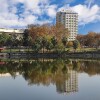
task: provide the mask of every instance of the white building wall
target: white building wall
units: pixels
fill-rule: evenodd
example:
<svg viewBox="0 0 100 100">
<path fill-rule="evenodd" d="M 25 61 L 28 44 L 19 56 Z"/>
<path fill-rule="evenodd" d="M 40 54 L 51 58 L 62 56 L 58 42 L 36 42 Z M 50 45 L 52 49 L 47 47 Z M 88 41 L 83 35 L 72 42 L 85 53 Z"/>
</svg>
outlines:
<svg viewBox="0 0 100 100">
<path fill-rule="evenodd" d="M 16 39 L 19 39 L 23 37 L 24 29 L 12 29 L 0 28 L 0 34 L 4 34 L 3 33 L 10 35 L 16 35 Z"/>
<path fill-rule="evenodd" d="M 61 23 L 66 27 L 64 28 L 68 28 L 70 35 L 68 39 L 68 41 L 72 41 L 75 40 L 78 32 L 78 14 L 70 10 L 62 10 L 64 11 L 57 12 L 56 17 L 56 23 Z"/>
<path fill-rule="evenodd" d="M 7 33 L 20 33 L 20 34 L 24 32 L 24 30 L 18 29 L 10 29 L 0 28 L 0 33 L 4 33 L 2 32 Z"/>
</svg>

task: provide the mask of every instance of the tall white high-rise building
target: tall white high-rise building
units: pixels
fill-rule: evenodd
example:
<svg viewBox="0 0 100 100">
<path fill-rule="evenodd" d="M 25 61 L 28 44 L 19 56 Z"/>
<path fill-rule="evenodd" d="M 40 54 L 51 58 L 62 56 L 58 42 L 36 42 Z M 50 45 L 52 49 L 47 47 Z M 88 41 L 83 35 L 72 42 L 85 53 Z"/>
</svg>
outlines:
<svg viewBox="0 0 100 100">
<path fill-rule="evenodd" d="M 76 38 L 78 31 L 78 13 L 77 13 L 73 11 L 68 9 L 69 10 L 64 10 L 57 12 L 56 17 L 56 23 L 60 23 L 64 25 L 66 29 L 67 28 L 68 28 L 69 34 L 70 34 L 68 38 L 68 41 L 74 41 Z"/>
</svg>

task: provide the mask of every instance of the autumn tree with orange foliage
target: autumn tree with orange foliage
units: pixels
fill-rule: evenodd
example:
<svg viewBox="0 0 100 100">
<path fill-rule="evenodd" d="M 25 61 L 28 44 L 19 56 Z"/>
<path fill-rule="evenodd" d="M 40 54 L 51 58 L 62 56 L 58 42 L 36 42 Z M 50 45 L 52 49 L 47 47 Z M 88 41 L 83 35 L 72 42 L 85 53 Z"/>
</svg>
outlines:
<svg viewBox="0 0 100 100">
<path fill-rule="evenodd" d="M 69 36 L 69 32 L 67 28 L 66 28 L 61 24 L 59 23 L 55 25 L 44 24 L 42 25 L 29 25 L 28 28 L 30 35 L 33 39 L 34 41 L 35 39 L 35 38 L 39 36 L 40 37 L 45 37 L 49 35 L 50 37 L 54 37 L 58 40 L 56 41 L 62 41 L 60 40 L 64 37 L 68 37 Z"/>
<path fill-rule="evenodd" d="M 81 45 L 81 46 L 86 47 L 94 47 L 98 48 L 100 45 L 100 33 L 90 32 L 86 35 L 78 35 L 77 38 Z"/>
<path fill-rule="evenodd" d="M 55 36 L 58 42 L 61 42 L 63 37 L 64 37 L 68 38 L 69 34 L 69 33 L 68 29 L 64 27 L 65 26 L 60 23 L 56 23 L 58 24 L 51 26 L 52 35 Z"/>
<path fill-rule="evenodd" d="M 34 40 L 38 37 L 46 37 L 50 32 L 50 28 L 48 24 L 44 24 L 44 25 L 39 26 L 41 25 L 29 25 L 28 28 L 30 37 L 31 36 L 33 40 L 34 43 Z"/>
<path fill-rule="evenodd" d="M 68 38 L 69 34 L 69 33 L 68 29 L 63 26 L 63 25 L 59 23 L 60 24 L 52 25 L 47 24 L 39 25 L 29 25 L 28 27 L 29 35 L 32 39 L 32 43 L 35 45 L 34 48 L 37 48 L 35 47 L 39 48 L 43 48 L 43 52 L 45 48 L 47 48 L 51 49 L 51 47 L 53 48 L 57 48 L 58 47 L 62 49 L 62 45 L 63 47 L 64 45 L 62 42 L 63 37 L 64 38 Z M 57 43 L 56 44 L 55 46 L 52 47 L 52 46 L 53 44 L 51 43 L 55 43 L 51 40 L 54 38 L 55 39 Z M 39 41 L 40 39 L 39 43 L 36 43 L 37 37 Z"/>
</svg>

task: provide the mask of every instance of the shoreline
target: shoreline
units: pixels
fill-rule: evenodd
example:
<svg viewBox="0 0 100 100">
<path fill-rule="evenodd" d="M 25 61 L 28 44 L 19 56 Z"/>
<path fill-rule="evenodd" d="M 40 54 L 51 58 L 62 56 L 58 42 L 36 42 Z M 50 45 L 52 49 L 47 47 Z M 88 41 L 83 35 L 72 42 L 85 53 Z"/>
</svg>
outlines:
<svg viewBox="0 0 100 100">
<path fill-rule="evenodd" d="M 94 51 L 96 52 L 93 51 L 91 52 L 80 52 L 66 53 L 68 52 L 60 53 L 34 53 L 28 52 L 30 53 L 25 52 L 21 52 L 9 53 L 0 53 L 0 58 L 4 57 L 11 58 L 28 58 L 26 59 L 30 58 L 28 59 L 32 58 L 35 59 L 40 58 L 44 58 L 44 59 L 48 58 L 49 59 L 64 58 L 74 58 L 78 59 L 76 58 L 83 59 L 100 59 L 100 51 Z"/>
</svg>

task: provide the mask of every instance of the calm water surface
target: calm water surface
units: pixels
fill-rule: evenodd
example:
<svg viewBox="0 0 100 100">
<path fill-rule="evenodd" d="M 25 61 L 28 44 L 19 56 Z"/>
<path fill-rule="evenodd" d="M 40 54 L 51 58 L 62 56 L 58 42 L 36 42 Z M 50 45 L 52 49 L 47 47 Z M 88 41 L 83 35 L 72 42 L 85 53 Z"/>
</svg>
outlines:
<svg viewBox="0 0 100 100">
<path fill-rule="evenodd" d="M 100 61 L 96 61 L 68 60 L 64 60 L 60 59 L 58 60 L 49 60 L 29 61 L 22 61 L 18 60 L 10 61 L 0 61 L 0 100 L 100 100 Z"/>
</svg>

